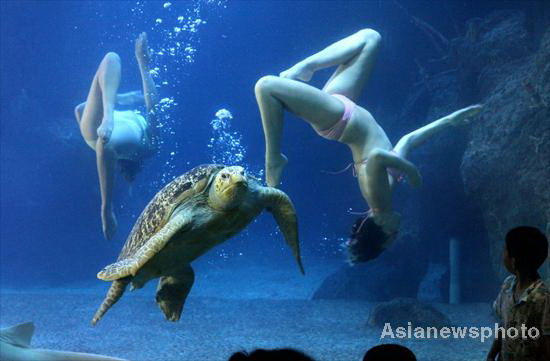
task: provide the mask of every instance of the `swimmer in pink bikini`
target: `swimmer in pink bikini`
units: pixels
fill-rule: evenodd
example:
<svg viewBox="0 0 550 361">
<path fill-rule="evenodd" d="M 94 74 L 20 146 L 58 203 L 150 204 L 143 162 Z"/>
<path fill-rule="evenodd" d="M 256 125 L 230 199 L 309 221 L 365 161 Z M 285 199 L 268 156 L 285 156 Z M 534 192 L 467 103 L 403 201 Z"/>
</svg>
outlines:
<svg viewBox="0 0 550 361">
<path fill-rule="evenodd" d="M 364 29 L 329 46 L 323 50 L 303 60 L 278 76 L 264 76 L 256 83 L 255 92 L 261 115 L 266 144 L 265 165 L 267 183 L 271 186 L 278 186 L 288 160 L 281 150 L 281 141 L 285 109 L 308 122 L 319 135 L 348 145 L 352 153 L 354 171 L 357 176 L 361 192 L 370 209 L 366 217 L 354 226 L 354 235 L 349 243 L 350 258 L 354 263 L 374 258 L 392 243 L 398 231 L 400 216 L 392 208 L 392 189 L 399 180 L 406 178 L 411 186 L 419 187 L 423 181 L 417 169 L 407 158 L 409 152 L 437 133 L 449 127 L 467 124 L 469 119 L 481 110 L 482 105 L 475 105 L 462 109 L 424 126 L 402 137 L 394 148 L 385 132 L 368 111 L 355 103 L 361 94 L 370 74 L 379 49 L 381 38 L 379 33 L 371 29 Z M 338 67 L 322 90 L 306 84 L 316 71 L 333 66 Z M 353 237 L 360 232 L 363 237 Z"/>
</svg>

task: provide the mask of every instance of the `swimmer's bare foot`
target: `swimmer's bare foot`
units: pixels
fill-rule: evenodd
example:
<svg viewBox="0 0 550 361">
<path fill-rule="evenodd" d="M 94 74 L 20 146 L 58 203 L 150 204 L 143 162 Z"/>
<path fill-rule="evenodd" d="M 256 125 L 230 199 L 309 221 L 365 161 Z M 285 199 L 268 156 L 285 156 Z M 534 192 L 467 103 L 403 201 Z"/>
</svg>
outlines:
<svg viewBox="0 0 550 361">
<path fill-rule="evenodd" d="M 111 137 L 113 129 L 114 123 L 112 118 L 104 117 L 101 124 L 97 129 L 97 133 L 98 137 L 103 143 L 104 144 L 108 143 Z"/>
<path fill-rule="evenodd" d="M 447 120 L 451 125 L 456 126 L 460 126 L 470 124 L 471 118 L 478 114 L 484 106 L 480 104 L 476 104 L 456 111 L 451 114 L 447 116 Z"/>
<path fill-rule="evenodd" d="M 118 225 L 116 217 L 113 211 L 109 209 L 104 209 L 106 210 L 102 210 L 101 216 L 102 220 L 102 227 L 104 236 L 107 240 L 111 240 L 114 236 L 117 230 Z"/>
<path fill-rule="evenodd" d="M 306 82 L 310 81 L 314 73 L 307 64 L 300 62 L 295 65 L 289 69 L 280 73 L 280 77 L 290 79 L 296 80 L 300 80 Z"/>
<path fill-rule="evenodd" d="M 266 157 L 266 163 L 265 167 L 266 173 L 266 181 L 268 185 L 272 187 L 276 187 L 279 185 L 284 167 L 287 165 L 288 161 L 287 157 L 282 153 L 277 156 L 273 157 Z"/>
</svg>

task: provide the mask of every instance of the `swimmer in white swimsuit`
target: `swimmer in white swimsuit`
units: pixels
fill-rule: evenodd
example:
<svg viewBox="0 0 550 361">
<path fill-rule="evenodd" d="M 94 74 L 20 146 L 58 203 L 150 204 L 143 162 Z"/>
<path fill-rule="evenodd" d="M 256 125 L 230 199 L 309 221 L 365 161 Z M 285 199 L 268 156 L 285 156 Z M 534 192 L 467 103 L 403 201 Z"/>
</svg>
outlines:
<svg viewBox="0 0 550 361">
<path fill-rule="evenodd" d="M 118 165 L 124 178 L 130 182 L 134 179 L 143 160 L 154 153 L 158 144 L 158 132 L 156 116 L 154 109 L 158 101 L 158 95 L 149 68 L 150 55 L 146 33 L 141 33 L 136 41 L 135 46 L 135 54 L 139 67 L 143 88 L 143 95 L 140 91 L 118 94 L 121 75 L 121 65 L 120 58 L 115 52 L 110 52 L 105 55 L 98 68 L 92 82 L 86 102 L 79 104 L 75 109 L 75 115 L 85 142 L 96 152 L 97 165 L 101 194 L 101 213 L 103 232 L 106 239 L 112 239 L 117 229 L 117 223 L 112 204 L 116 165 Z M 144 102 L 147 110 L 146 118 L 135 110 L 118 111 L 114 109 L 116 105 L 135 105 Z"/>
</svg>

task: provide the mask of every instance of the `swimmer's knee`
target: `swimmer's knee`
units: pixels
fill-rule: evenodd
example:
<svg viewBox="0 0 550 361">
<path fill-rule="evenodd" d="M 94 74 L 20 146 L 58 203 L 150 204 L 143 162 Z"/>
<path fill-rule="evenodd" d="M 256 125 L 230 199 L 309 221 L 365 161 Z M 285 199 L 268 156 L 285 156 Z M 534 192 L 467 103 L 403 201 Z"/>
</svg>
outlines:
<svg viewBox="0 0 550 361">
<path fill-rule="evenodd" d="M 280 78 L 276 76 L 268 75 L 269 76 L 264 76 L 257 81 L 255 85 L 255 93 L 259 95 L 259 94 L 263 94 L 270 93 L 278 83 L 280 80 Z"/>
<path fill-rule="evenodd" d="M 82 115 L 84 109 L 85 103 L 81 103 L 76 106 L 75 105 L 74 111 L 75 117 L 78 123 L 80 123 L 82 116 Z"/>
<path fill-rule="evenodd" d="M 104 56 L 103 61 L 104 63 L 111 64 L 120 64 L 121 62 L 120 57 L 117 53 L 113 52 L 109 52 Z"/>
<path fill-rule="evenodd" d="M 359 30 L 357 33 L 365 43 L 371 47 L 375 46 L 379 46 L 379 45 L 381 41 L 381 36 L 376 30 L 369 28 L 364 28 L 366 29 Z"/>
</svg>

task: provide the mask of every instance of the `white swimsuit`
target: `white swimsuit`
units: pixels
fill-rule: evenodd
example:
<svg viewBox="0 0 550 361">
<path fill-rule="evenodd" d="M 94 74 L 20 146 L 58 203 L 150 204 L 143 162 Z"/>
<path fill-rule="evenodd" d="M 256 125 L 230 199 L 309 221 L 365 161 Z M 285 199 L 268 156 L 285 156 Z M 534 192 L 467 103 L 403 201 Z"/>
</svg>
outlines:
<svg viewBox="0 0 550 361">
<path fill-rule="evenodd" d="M 114 120 L 115 122 L 113 132 L 117 132 L 117 124 L 119 129 L 121 125 L 125 125 L 128 127 L 135 129 L 136 125 L 139 127 L 139 131 L 141 134 L 141 142 L 143 143 L 146 137 L 148 124 L 145 118 L 141 114 L 140 112 L 131 110 L 123 111 L 118 111 L 114 110 Z M 95 150 L 96 145 L 96 141 L 85 139 L 86 143 L 93 149 Z M 135 152 L 130 152 L 133 154 L 117 154 L 121 158 L 127 158 L 131 159 Z"/>
</svg>

